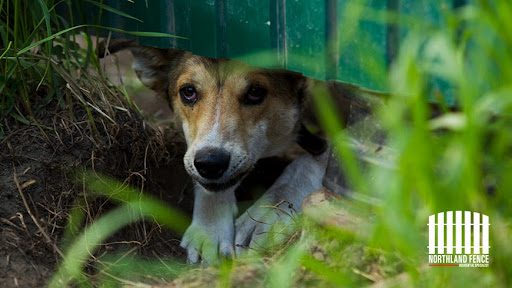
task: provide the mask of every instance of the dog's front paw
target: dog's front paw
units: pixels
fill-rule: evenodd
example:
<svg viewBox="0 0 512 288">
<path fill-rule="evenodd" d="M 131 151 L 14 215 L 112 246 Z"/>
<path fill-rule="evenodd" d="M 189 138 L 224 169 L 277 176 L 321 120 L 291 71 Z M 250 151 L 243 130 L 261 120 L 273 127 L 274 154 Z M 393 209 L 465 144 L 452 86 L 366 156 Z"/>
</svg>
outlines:
<svg viewBox="0 0 512 288">
<path fill-rule="evenodd" d="M 180 246 L 186 249 L 187 253 L 187 261 L 193 264 L 201 262 L 208 265 L 217 263 L 220 258 L 234 256 L 234 248 L 233 244 L 234 234 L 234 229 L 233 225 L 210 225 L 210 226 L 194 223 L 189 227 L 186 231 L 182 239 Z"/>
<path fill-rule="evenodd" d="M 272 247 L 277 244 L 281 243 L 290 237 L 294 226 L 294 222 L 296 211 L 292 204 L 286 201 L 281 201 L 275 204 L 265 201 L 258 201 L 236 220 L 235 231 L 236 231 L 235 244 L 237 255 L 241 254 L 245 249 L 260 250 L 264 250 Z"/>
</svg>

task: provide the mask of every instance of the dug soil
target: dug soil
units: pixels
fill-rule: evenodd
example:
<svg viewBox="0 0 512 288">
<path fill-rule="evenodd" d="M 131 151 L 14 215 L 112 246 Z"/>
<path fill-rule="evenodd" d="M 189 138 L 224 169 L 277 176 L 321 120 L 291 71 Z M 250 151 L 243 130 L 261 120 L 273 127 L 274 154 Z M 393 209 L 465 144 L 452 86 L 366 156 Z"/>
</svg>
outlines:
<svg viewBox="0 0 512 288">
<path fill-rule="evenodd" d="M 81 183 L 75 175 L 85 169 L 108 175 L 150 194 L 189 214 L 192 206 L 191 184 L 182 164 L 182 158 L 185 148 L 182 138 L 176 129 L 161 130 L 149 125 L 135 110 L 121 107 L 114 108 L 108 117 L 92 109 L 86 110 L 81 103 L 71 107 L 50 104 L 45 106 L 45 111 L 38 114 L 37 118 L 27 125 L 15 120 L 4 119 L 5 137 L 0 142 L 0 287 L 44 287 L 61 258 L 62 237 L 70 209 L 75 206 L 79 199 L 84 199 L 87 194 L 87 183 Z M 171 257 L 183 259 L 183 252 L 179 247 L 179 235 L 151 223 L 137 223 L 120 231 L 102 246 L 99 253 L 119 249 L 129 249 L 138 255 L 150 257 Z M 98 199 L 86 205 L 86 225 L 115 205 L 105 199 Z"/>
</svg>

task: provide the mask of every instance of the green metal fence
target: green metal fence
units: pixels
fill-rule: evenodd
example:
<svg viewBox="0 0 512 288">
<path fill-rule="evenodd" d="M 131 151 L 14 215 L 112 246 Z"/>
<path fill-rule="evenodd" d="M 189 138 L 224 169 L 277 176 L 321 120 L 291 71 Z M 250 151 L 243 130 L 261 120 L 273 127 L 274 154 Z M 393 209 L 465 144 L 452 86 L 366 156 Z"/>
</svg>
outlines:
<svg viewBox="0 0 512 288">
<path fill-rule="evenodd" d="M 443 25 L 441 15 L 450 9 L 463 5 L 465 0 L 410 1 L 392 0 L 251 0 L 144 0 L 122 1 L 105 0 L 105 5 L 137 18 L 135 19 L 110 12 L 86 1 L 80 1 L 81 5 L 85 5 L 85 14 L 81 16 L 82 22 L 98 22 L 104 25 L 134 31 L 148 31 L 163 32 L 185 37 L 187 39 L 163 38 L 138 38 L 140 44 L 161 47 L 177 47 L 203 56 L 239 58 L 255 65 L 277 64 L 287 69 L 294 70 L 319 79 L 335 79 L 360 85 L 377 90 L 386 90 L 385 71 L 397 53 L 400 41 L 406 30 L 385 19 L 383 11 L 391 11 L 395 15 L 403 15 L 436 25 Z M 361 21 L 351 21 L 361 5 L 366 8 L 361 13 Z"/>
</svg>

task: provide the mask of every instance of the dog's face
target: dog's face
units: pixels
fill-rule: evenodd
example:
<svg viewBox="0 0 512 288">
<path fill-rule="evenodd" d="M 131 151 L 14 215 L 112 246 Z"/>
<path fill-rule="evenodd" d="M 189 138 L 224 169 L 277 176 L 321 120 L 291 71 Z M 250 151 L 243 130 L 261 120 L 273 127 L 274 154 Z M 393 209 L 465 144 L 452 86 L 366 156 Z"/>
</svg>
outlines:
<svg viewBox="0 0 512 288">
<path fill-rule="evenodd" d="M 278 154 L 291 146 L 296 140 L 300 126 L 299 121 L 305 78 L 296 73 L 279 70 L 257 69 L 236 61 L 212 59 L 193 55 L 187 52 L 149 48 L 132 49 L 135 59 L 134 68 L 142 82 L 157 91 L 169 101 L 173 109 L 181 120 L 188 148 L 184 158 L 185 167 L 190 176 L 209 191 L 218 191 L 226 189 L 239 183 L 259 159 Z"/>
<path fill-rule="evenodd" d="M 294 142 L 300 111 L 300 102 L 297 96 L 296 80 L 286 79 L 289 75 L 269 71 L 252 69 L 244 64 L 232 61 L 219 61 L 193 56 L 185 60 L 175 83 L 169 87 L 168 94 L 174 108 L 182 121 L 183 129 L 188 146 L 184 159 L 186 170 L 198 182 L 210 191 L 222 190 L 239 182 L 251 169 L 257 160 L 280 153 Z"/>
</svg>

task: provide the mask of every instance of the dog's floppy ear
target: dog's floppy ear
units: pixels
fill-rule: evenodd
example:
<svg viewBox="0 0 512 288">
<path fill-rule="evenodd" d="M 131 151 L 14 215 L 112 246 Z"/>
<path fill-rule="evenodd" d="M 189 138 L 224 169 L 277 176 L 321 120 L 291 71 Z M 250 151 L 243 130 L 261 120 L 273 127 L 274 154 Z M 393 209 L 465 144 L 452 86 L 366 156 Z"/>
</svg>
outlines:
<svg viewBox="0 0 512 288">
<path fill-rule="evenodd" d="M 310 132 L 303 123 L 307 119 L 304 119 L 309 101 L 308 97 L 311 84 L 311 80 L 300 73 L 284 70 L 273 70 L 273 76 L 278 79 L 280 84 L 287 83 L 289 88 L 296 99 L 301 111 L 301 119 L 299 119 L 296 142 L 300 146 L 309 153 L 316 156 L 322 154 L 327 148 L 327 141 L 321 137 Z"/>
<path fill-rule="evenodd" d="M 271 69 L 269 71 L 271 78 L 275 79 L 277 86 L 287 90 L 291 95 L 295 97 L 298 102 L 301 107 L 305 98 L 305 92 L 307 88 L 308 84 L 308 79 L 304 75 L 300 73 L 282 69 Z"/>
<path fill-rule="evenodd" d="M 97 51 L 98 55 L 100 58 L 106 55 L 115 53 L 118 51 L 127 49 L 131 51 L 134 57 L 133 68 L 142 83 L 167 99 L 167 90 L 169 86 L 169 82 L 171 77 L 171 70 L 180 66 L 178 64 L 186 53 L 185 51 L 174 49 L 162 49 L 158 48 L 141 46 L 132 40 L 113 40 L 106 44 L 103 42 L 98 46 Z"/>
<path fill-rule="evenodd" d="M 311 96 L 310 98 L 311 88 L 315 83 L 315 80 L 302 76 L 302 80 L 297 83 L 297 95 L 301 108 L 301 117 L 297 134 L 296 143 L 312 155 L 319 155 L 326 151 L 328 146 L 326 140 L 320 136 L 310 132 L 304 123 L 311 123 L 315 124 L 318 122 L 310 106 Z"/>
</svg>

